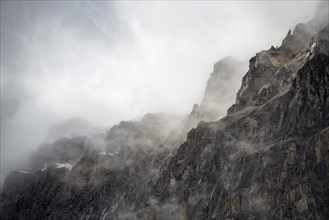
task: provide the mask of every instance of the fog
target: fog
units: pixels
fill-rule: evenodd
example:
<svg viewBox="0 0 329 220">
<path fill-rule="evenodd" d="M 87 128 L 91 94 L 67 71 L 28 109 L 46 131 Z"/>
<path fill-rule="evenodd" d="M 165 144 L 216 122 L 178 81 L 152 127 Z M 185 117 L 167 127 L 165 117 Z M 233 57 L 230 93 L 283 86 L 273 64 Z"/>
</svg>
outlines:
<svg viewBox="0 0 329 220">
<path fill-rule="evenodd" d="M 1 1 L 1 182 L 8 171 L 21 162 L 31 150 L 36 148 L 47 136 L 48 129 L 52 124 L 60 122 L 74 116 L 78 116 L 96 125 L 111 126 L 122 120 L 134 119 L 148 112 L 165 112 L 175 114 L 184 114 L 190 112 L 193 104 L 201 101 L 206 84 L 215 62 L 229 55 L 246 61 L 257 52 L 280 44 L 287 32 L 300 22 L 305 22 L 312 18 L 316 6 L 316 1 L 275 1 L 271 2 L 251 1 L 216 2 L 190 1 L 159 1 L 155 2 L 147 1 L 134 2 L 128 1 L 45 1 Z"/>
</svg>

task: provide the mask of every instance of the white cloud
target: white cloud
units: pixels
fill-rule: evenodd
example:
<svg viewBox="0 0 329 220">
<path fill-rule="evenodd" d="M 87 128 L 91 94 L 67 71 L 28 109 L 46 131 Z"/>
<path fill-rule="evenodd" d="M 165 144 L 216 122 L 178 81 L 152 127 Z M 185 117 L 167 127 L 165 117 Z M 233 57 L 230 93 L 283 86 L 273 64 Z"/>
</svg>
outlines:
<svg viewBox="0 0 329 220">
<path fill-rule="evenodd" d="M 219 59 L 229 55 L 246 61 L 258 51 L 269 48 L 273 44 L 278 46 L 290 27 L 292 29 L 297 22 L 305 22 L 313 16 L 315 2 L 258 1 L 252 2 L 199 1 L 115 2 L 64 2 L 32 2 L 1 2 L 1 100 L 19 99 L 19 104 L 14 114 L 1 123 L 1 137 L 2 159 L 7 161 L 19 158 L 14 152 L 18 150 L 26 152 L 37 145 L 44 137 L 47 127 L 54 123 L 76 115 L 97 124 L 110 125 L 120 121 L 135 118 L 147 112 L 159 112 L 186 113 L 190 111 L 193 104 L 200 101 L 213 64 Z"/>
</svg>

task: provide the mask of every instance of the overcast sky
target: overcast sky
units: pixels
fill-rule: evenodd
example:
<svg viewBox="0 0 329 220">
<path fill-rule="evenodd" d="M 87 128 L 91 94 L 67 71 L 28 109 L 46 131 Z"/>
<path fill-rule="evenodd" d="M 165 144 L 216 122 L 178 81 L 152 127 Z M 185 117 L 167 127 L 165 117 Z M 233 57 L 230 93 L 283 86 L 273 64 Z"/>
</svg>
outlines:
<svg viewBox="0 0 329 220">
<path fill-rule="evenodd" d="M 257 52 L 280 44 L 287 32 L 299 22 L 305 22 L 313 17 L 316 1 L 242 1 L 208 1 L 156 1 L 133 2 L 125 1 L 82 1 L 1 1 L 1 156 L 2 170 L 11 166 L 9 162 L 20 160 L 21 156 L 38 145 L 46 137 L 48 127 L 52 124 L 63 121 L 72 116 L 78 116 L 97 125 L 110 126 L 120 121 L 136 118 L 148 112 L 189 113 L 194 103 L 200 102 L 208 78 L 216 61 L 229 55 L 242 60 L 248 60 Z"/>
</svg>

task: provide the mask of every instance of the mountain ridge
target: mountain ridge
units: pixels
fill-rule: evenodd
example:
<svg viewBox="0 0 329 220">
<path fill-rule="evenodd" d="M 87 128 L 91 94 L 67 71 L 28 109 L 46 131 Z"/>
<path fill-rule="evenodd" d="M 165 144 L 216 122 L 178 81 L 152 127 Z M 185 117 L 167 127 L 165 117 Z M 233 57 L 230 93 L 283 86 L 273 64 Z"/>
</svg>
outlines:
<svg viewBox="0 0 329 220">
<path fill-rule="evenodd" d="M 292 35 L 289 31 L 281 46 L 260 52 L 249 60 L 249 69 L 243 79 L 234 104 L 227 110 L 227 116 L 220 119 L 218 115 L 203 118 L 200 112 L 206 101 L 194 106 L 192 112 L 181 126 L 191 118 L 197 122 L 196 127 L 184 130 L 172 139 L 178 138 L 171 147 L 178 147 L 174 152 L 166 143 L 169 137 L 156 130 L 165 122 L 153 115 L 149 115 L 140 122 L 123 122 L 112 128 L 107 135 L 104 148 L 95 149 L 90 146 L 90 139 L 78 138 L 77 149 L 82 149 L 87 144 L 86 150 L 60 161 L 61 165 L 55 164 L 44 169 L 40 165 L 32 172 L 13 171 L 8 177 L 1 195 L 0 215 L 1 219 L 177 219 L 329 219 L 329 211 L 329 158 L 328 154 L 329 128 L 329 26 L 312 21 L 297 25 Z M 62 148 L 67 149 L 66 140 L 70 143 L 71 139 L 55 142 Z M 64 166 L 73 159 L 77 162 L 72 167 Z M 184 133 L 188 133 L 185 140 L 179 139 Z M 215 64 L 214 72 L 222 65 Z M 59 163 L 56 152 L 54 162 Z M 170 129 L 165 130 L 170 137 Z"/>
</svg>

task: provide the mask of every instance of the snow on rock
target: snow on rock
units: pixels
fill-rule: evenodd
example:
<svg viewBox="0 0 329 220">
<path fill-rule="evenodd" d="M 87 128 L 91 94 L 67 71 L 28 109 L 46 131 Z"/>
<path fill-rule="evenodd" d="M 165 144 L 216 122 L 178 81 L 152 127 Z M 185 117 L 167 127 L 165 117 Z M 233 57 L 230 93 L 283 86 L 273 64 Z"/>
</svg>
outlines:
<svg viewBox="0 0 329 220">
<path fill-rule="evenodd" d="M 68 163 L 54 163 L 56 164 L 52 164 L 51 166 L 58 169 L 63 168 L 65 168 L 71 170 L 73 166 L 74 165 L 72 165 Z M 45 171 L 48 167 L 48 166 L 46 163 L 43 168 L 40 170 L 41 172 Z"/>
<path fill-rule="evenodd" d="M 103 155 L 105 156 L 106 155 L 114 156 L 114 154 L 113 153 L 105 152 L 101 152 L 96 154 Z M 115 153 L 117 153 L 116 151 Z"/>
<path fill-rule="evenodd" d="M 44 164 L 44 166 L 40 171 L 42 172 L 46 170 L 47 168 L 47 164 Z"/>
<path fill-rule="evenodd" d="M 30 173 L 30 172 L 23 170 L 19 170 L 19 173 L 23 173 L 26 174 Z"/>
<path fill-rule="evenodd" d="M 55 168 L 65 168 L 71 170 L 73 166 L 74 165 L 72 165 L 68 163 L 56 163 L 54 164 Z"/>
<path fill-rule="evenodd" d="M 317 43 L 318 42 L 314 42 L 311 46 L 310 48 L 312 52 L 313 51 Z"/>
</svg>

